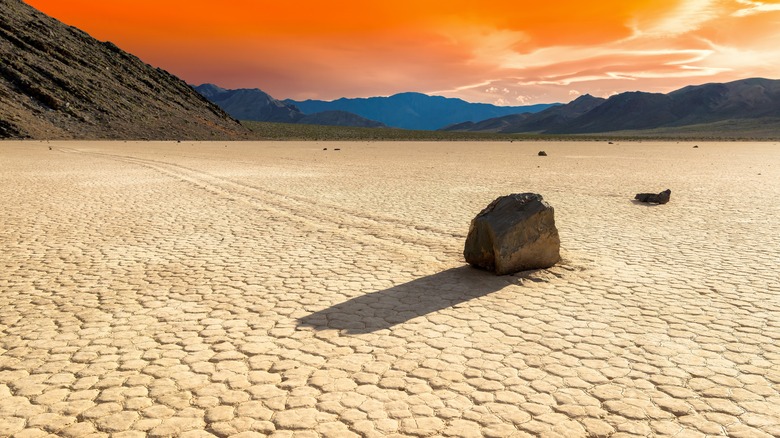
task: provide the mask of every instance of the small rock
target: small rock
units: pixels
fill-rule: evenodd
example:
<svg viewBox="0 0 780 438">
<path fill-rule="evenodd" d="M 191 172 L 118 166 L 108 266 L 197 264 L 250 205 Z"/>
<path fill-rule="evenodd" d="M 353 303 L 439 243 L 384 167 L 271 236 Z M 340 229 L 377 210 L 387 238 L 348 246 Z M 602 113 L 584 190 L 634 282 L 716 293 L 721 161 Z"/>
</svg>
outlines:
<svg viewBox="0 0 780 438">
<path fill-rule="evenodd" d="M 464 249 L 464 256 L 467 262 L 474 266 L 492 271 L 499 275 L 504 275 L 525 270 L 549 268 L 560 260 L 560 239 L 554 220 L 554 208 L 544 201 L 541 195 L 533 193 L 522 193 L 499 197 L 490 204 L 472 220 Z"/>
<path fill-rule="evenodd" d="M 699 148 L 699 146 L 698 145 L 694 145 L 693 148 Z"/>
<path fill-rule="evenodd" d="M 538 156 L 547 156 L 547 153 L 544 151 L 539 151 L 538 154 Z"/>
<path fill-rule="evenodd" d="M 327 151 L 329 149 L 327 148 L 323 148 L 323 151 Z"/>
<path fill-rule="evenodd" d="M 613 145 L 611 144 L 615 144 L 611 141 L 609 141 L 608 144 Z"/>
<path fill-rule="evenodd" d="M 342 149 L 338 148 L 333 149 L 336 151 L 340 151 Z"/>
<path fill-rule="evenodd" d="M 671 191 L 672 190 L 668 189 L 664 191 L 657 194 L 651 193 L 640 193 L 636 194 L 634 199 L 640 202 L 647 203 L 665 204 L 669 202 L 670 198 Z"/>
</svg>

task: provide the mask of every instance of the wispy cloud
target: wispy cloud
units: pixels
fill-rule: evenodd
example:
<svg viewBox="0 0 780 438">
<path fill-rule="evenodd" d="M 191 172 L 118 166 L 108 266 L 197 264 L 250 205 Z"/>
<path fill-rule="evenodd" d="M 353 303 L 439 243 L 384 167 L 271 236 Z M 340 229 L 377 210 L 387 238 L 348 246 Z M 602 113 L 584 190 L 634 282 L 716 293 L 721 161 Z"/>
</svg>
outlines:
<svg viewBox="0 0 780 438">
<path fill-rule="evenodd" d="M 768 12 L 773 12 L 780 11 L 780 4 L 776 3 L 770 3 L 758 2 L 747 0 L 737 0 L 737 3 L 747 6 L 734 12 L 733 16 L 739 17 L 743 17 L 756 14 Z"/>
<path fill-rule="evenodd" d="M 675 8 L 648 23 L 644 26 L 634 24 L 635 36 L 670 37 L 688 33 L 698 30 L 704 24 L 718 17 L 722 9 L 721 2 L 714 0 L 682 0 Z"/>
<path fill-rule="evenodd" d="M 774 36 L 759 32 L 751 33 L 755 24 L 741 21 L 741 17 L 780 10 L 780 3 L 767 3 L 748 0 L 737 0 L 741 9 L 737 10 L 733 1 L 719 0 L 681 0 L 671 8 L 645 15 L 635 15 L 626 20 L 625 26 L 633 31 L 625 38 L 618 38 L 600 45 L 584 46 L 574 44 L 564 45 L 548 45 L 526 52 L 505 44 L 501 56 L 496 56 L 493 61 L 497 72 L 489 90 L 508 88 L 512 93 L 525 96 L 528 101 L 538 101 L 546 96 L 554 96 L 562 101 L 574 99 L 578 94 L 571 93 L 571 86 L 576 85 L 577 93 L 603 95 L 635 89 L 650 91 L 668 91 L 690 84 L 717 80 L 726 81 L 750 76 L 769 75 L 780 68 L 780 48 Z M 478 95 L 480 91 L 473 88 L 460 90 Z M 481 52 L 477 45 L 475 52 Z"/>
</svg>

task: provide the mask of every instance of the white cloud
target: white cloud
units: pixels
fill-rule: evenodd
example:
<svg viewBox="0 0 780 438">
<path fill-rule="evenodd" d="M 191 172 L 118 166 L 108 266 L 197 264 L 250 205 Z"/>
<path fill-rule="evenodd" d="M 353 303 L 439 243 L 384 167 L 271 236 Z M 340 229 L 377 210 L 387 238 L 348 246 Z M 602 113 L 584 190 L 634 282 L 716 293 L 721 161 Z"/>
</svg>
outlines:
<svg viewBox="0 0 780 438">
<path fill-rule="evenodd" d="M 715 0 L 683 0 L 677 7 L 668 13 L 653 21 L 644 25 L 635 22 L 630 24 L 635 32 L 635 37 L 647 36 L 664 37 L 670 37 L 693 32 L 699 29 L 704 24 L 720 16 L 720 10 L 719 3 Z"/>
<path fill-rule="evenodd" d="M 774 3 L 770 3 L 758 2 L 747 0 L 737 0 L 738 3 L 748 6 L 747 7 L 736 11 L 732 15 L 736 17 L 742 17 L 756 14 L 766 12 L 780 11 L 780 4 Z"/>
</svg>

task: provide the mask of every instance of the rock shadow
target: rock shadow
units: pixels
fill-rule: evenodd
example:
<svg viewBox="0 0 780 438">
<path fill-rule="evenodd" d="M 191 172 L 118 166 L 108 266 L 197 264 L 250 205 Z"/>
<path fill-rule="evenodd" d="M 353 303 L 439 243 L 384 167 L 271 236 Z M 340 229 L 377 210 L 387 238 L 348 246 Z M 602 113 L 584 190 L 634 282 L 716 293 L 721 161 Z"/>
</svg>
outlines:
<svg viewBox="0 0 780 438">
<path fill-rule="evenodd" d="M 634 199 L 630 201 L 632 204 L 641 206 L 650 207 L 658 207 L 665 204 L 663 204 L 651 203 L 639 201 Z"/>
<path fill-rule="evenodd" d="M 387 289 L 361 295 L 298 319 L 298 326 L 324 330 L 330 329 L 341 330 L 348 334 L 365 334 L 387 329 L 415 318 L 429 314 L 498 291 L 511 284 L 518 284 L 513 276 L 497 276 L 492 273 L 465 265 L 424 277 Z"/>
</svg>

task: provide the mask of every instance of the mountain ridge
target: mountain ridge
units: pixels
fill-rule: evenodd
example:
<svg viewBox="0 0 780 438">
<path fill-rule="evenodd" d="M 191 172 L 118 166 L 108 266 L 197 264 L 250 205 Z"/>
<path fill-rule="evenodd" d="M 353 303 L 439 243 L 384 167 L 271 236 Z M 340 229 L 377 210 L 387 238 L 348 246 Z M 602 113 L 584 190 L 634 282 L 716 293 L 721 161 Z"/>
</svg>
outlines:
<svg viewBox="0 0 780 438">
<path fill-rule="evenodd" d="M 488 119 L 472 125 L 454 125 L 444 129 L 451 131 L 555 134 L 589 134 L 671 129 L 679 133 L 685 126 L 730 126 L 726 121 L 735 120 L 769 119 L 780 117 L 780 80 L 760 78 L 750 78 L 724 83 L 713 83 L 687 86 L 666 94 L 637 91 L 624 92 L 605 99 L 585 95 L 567 104 L 551 108 L 525 118 L 509 121 L 504 118 Z M 500 125 L 500 130 L 490 130 Z M 744 127 L 748 123 L 736 123 Z M 780 136 L 780 127 L 776 130 Z"/>
<path fill-rule="evenodd" d="M 274 98 L 267 93 L 258 88 L 225 89 L 214 84 L 207 83 L 192 87 L 199 93 L 220 107 L 233 117 L 240 120 L 265 122 L 315 124 L 334 126 L 369 127 L 381 127 L 386 125 L 379 122 L 365 118 L 356 114 L 337 110 L 324 111 L 311 114 L 305 114 L 294 105 Z"/>
<path fill-rule="evenodd" d="M 386 97 L 342 98 L 331 101 L 313 100 L 298 101 L 286 98 L 285 102 L 292 104 L 305 113 L 310 113 L 329 110 L 339 110 L 351 112 L 370 119 L 379 121 L 390 127 L 417 130 L 436 130 L 457 123 L 482 121 L 489 118 L 522 113 L 540 111 L 559 104 L 541 104 L 525 106 L 504 107 L 485 103 L 471 103 L 461 99 L 427 95 L 415 92 L 403 92 Z"/>
</svg>

